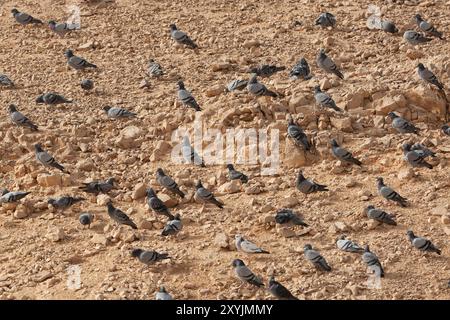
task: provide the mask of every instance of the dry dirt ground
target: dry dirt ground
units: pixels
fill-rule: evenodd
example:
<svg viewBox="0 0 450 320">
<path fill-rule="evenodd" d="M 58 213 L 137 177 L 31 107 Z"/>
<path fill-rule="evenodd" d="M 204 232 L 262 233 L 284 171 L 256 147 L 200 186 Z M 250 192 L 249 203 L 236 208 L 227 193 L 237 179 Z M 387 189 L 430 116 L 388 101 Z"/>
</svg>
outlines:
<svg viewBox="0 0 450 320">
<path fill-rule="evenodd" d="M 238 257 L 266 281 L 272 273 L 300 299 L 450 299 L 449 192 L 450 137 L 442 135 L 439 129 L 443 122 L 442 101 L 436 90 L 421 82 L 415 70 L 419 60 L 432 69 L 448 89 L 450 85 L 449 41 L 436 39 L 416 49 L 405 43 L 401 36 L 406 29 L 415 28 L 412 18 L 418 11 L 450 38 L 449 1 L 285 1 L 214 0 L 206 1 L 143 1 L 119 0 L 102 4 L 71 1 L 0 1 L 0 72 L 8 75 L 18 86 L 14 89 L 0 88 L 0 103 L 4 112 L 0 119 L 0 187 L 33 192 L 19 206 L 3 204 L 0 210 L 0 299 L 152 299 L 160 283 L 177 299 L 272 299 L 268 291 L 239 286 L 230 263 Z M 176 80 L 181 77 L 200 103 L 205 127 L 280 129 L 282 163 L 277 176 L 260 176 L 260 165 L 236 165 L 250 176 L 250 183 L 234 193 L 235 185 L 227 184 L 225 165 L 197 166 L 172 164 L 170 157 L 172 131 L 179 126 L 191 127 L 195 112 L 176 103 Z M 186 226 L 177 239 L 160 237 L 163 220 L 147 210 L 142 191 L 148 185 L 160 190 L 153 176 L 157 167 L 165 168 L 189 195 L 171 211 L 181 214 Z M 49 197 L 83 194 L 77 189 L 81 182 L 115 177 L 119 188 L 110 194 L 116 206 L 127 212 L 140 228 L 135 233 L 126 227 L 115 231 L 107 214 L 104 197 L 86 196 L 88 200 L 71 208 L 62 216 L 45 203 Z M 236 77 L 248 78 L 248 67 L 268 62 L 286 66 L 287 70 L 260 81 L 285 96 L 279 99 L 257 99 L 245 93 L 220 93 L 224 85 Z M 81 7 L 81 29 L 61 39 L 44 26 L 20 26 L 12 19 L 10 9 L 15 7 L 45 21 L 66 19 L 67 5 L 75 3 Z M 334 242 L 341 232 L 361 244 L 369 244 L 385 268 L 386 275 L 379 288 L 369 289 L 366 284 L 368 274 L 360 256 L 339 251 Z M 423 142 L 438 153 L 434 170 L 410 169 L 402 159 L 401 144 L 406 141 Z M 316 141 L 317 154 L 308 156 L 286 143 L 286 116 L 290 112 Z M 287 239 L 272 221 L 276 211 L 287 206 L 302 214 L 310 226 Z M 368 4 L 379 5 L 384 17 L 394 21 L 400 29 L 400 36 L 366 28 Z M 363 168 L 342 167 L 330 154 L 328 139 L 335 136 L 363 162 Z M 42 168 L 34 158 L 33 145 L 38 141 L 72 172 L 70 176 Z M 193 182 L 200 178 L 225 204 L 225 208 L 203 207 L 192 200 Z M 320 83 L 345 111 L 342 115 L 315 109 L 311 88 Z M 386 112 L 398 111 L 422 128 L 420 137 L 393 133 Z M 131 248 L 153 249 L 169 253 L 173 258 L 148 269 L 130 256 Z M 306 197 L 295 189 L 295 177 L 300 168 L 311 178 L 330 187 L 331 191 Z M 405 209 L 385 201 L 377 194 L 375 178 L 381 176 L 411 203 Z M 346 74 L 342 81 L 319 70 L 314 61 L 319 47 L 324 47 Z M 37 134 L 12 125 L 5 108 L 12 102 L 41 128 Z M 310 243 L 327 259 L 334 271 L 320 274 L 303 257 L 303 244 Z M 367 219 L 362 210 L 370 203 L 396 215 L 398 226 L 377 225 Z M 63 52 L 69 48 L 99 66 L 98 71 L 76 72 L 68 68 Z M 405 236 L 408 229 L 433 241 L 442 251 L 442 255 L 424 254 L 413 248 Z M 174 44 L 167 29 L 172 22 L 188 33 L 200 45 L 197 53 Z M 237 252 L 233 245 L 234 234 L 240 233 L 272 253 L 265 255 L 248 255 Z M 309 81 L 289 80 L 288 71 L 300 57 L 306 57 L 315 77 Z M 53 106 L 35 105 L 37 95 L 52 90 L 76 101 L 72 104 Z M 115 121 L 107 119 L 101 107 L 111 104 L 139 113 L 136 119 Z M 313 26 L 315 18 L 324 10 L 335 14 L 339 23 L 334 31 Z M 168 73 L 163 79 L 149 78 L 145 72 L 148 58 L 155 58 Z M 82 211 L 93 212 L 97 218 L 90 229 L 82 229 L 77 218 Z M 77 290 L 68 285 L 72 265 L 80 266 L 81 285 Z M 94 80 L 96 89 L 86 95 L 78 84 L 87 77 Z"/>
</svg>

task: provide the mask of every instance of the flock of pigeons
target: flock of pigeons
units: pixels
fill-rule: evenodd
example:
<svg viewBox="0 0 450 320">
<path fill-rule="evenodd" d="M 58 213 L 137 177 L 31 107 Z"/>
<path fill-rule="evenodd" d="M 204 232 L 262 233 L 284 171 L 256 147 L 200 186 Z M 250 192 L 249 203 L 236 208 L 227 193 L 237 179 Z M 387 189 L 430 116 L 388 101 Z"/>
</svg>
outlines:
<svg viewBox="0 0 450 320">
<path fill-rule="evenodd" d="M 257 96 L 267 96 L 276 98 L 281 95 L 270 90 L 263 84 L 257 81 L 257 77 L 268 77 L 286 68 L 270 65 L 263 65 L 249 69 L 251 75 L 249 80 L 236 79 L 227 84 L 227 91 L 242 90 L 246 88 L 250 94 Z M 173 215 L 153 189 L 149 188 L 146 192 L 146 200 L 150 209 L 156 214 L 167 217 L 167 222 L 161 233 L 162 236 L 175 236 L 183 227 L 182 220 L 179 214 Z M 342 235 L 336 242 L 337 248 L 343 251 L 362 254 L 362 261 L 379 277 L 385 276 L 382 264 L 375 253 L 371 252 L 367 244 L 364 248 Z M 438 32 L 431 24 L 423 20 L 420 15 L 415 15 L 417 26 L 423 34 L 410 29 L 404 33 L 404 39 L 414 46 L 433 40 L 428 35 L 442 39 L 442 33 Z M 425 160 L 429 157 L 435 157 L 435 153 L 419 143 L 403 145 L 404 158 L 413 167 L 434 168 Z M 287 131 L 288 135 L 297 146 L 307 152 L 315 148 L 303 129 L 289 116 Z M 252 272 L 241 259 L 235 259 L 232 263 L 236 275 L 243 283 L 258 287 L 264 287 L 263 280 Z M 42 148 L 40 143 L 34 145 L 36 160 L 48 169 L 53 168 L 65 173 L 70 174 L 50 153 Z M 324 257 L 308 243 L 304 247 L 304 257 L 318 270 L 329 273 L 332 269 Z M 107 194 L 116 187 L 114 177 L 104 181 L 95 181 L 81 185 L 80 190 L 89 194 Z M 148 266 L 171 257 L 166 253 L 160 253 L 153 250 L 133 249 L 131 255 Z M 327 187 L 304 177 L 302 170 L 297 175 L 296 188 L 305 195 L 319 192 L 329 191 Z M 322 48 L 316 58 L 316 65 L 327 73 L 331 73 L 344 80 L 344 74 Z M 404 207 L 408 205 L 407 199 L 385 184 L 383 178 L 376 178 L 378 191 L 381 196 Z M 160 186 L 181 198 L 186 197 L 176 182 L 159 167 L 156 172 L 156 181 Z M 388 116 L 392 119 L 392 127 L 401 134 L 419 134 L 419 129 L 412 123 L 391 111 Z M 351 165 L 363 166 L 362 162 L 354 157 L 351 152 L 340 146 L 333 138 L 330 142 L 332 154 L 342 162 Z M 275 220 L 277 224 L 308 226 L 298 214 L 289 209 L 281 209 L 276 213 Z M 224 205 L 199 180 L 196 184 L 195 199 L 206 204 L 212 204 L 222 209 Z M 138 228 L 129 216 L 114 206 L 111 200 L 107 204 L 107 212 L 110 218 L 119 225 L 125 225 L 134 229 Z M 295 296 L 272 275 L 268 283 L 268 291 L 278 299 L 297 300 Z M 8 108 L 11 120 L 16 125 L 38 132 L 38 126 L 20 112 L 12 103 Z M 237 250 L 250 254 L 270 254 L 238 233 L 234 239 Z M 441 254 L 440 250 L 429 240 L 415 235 L 412 231 L 408 231 L 407 236 L 413 246 L 419 250 Z M 395 216 L 371 205 L 366 208 L 367 217 L 388 225 L 396 225 Z M 343 112 L 336 104 L 332 97 L 316 86 L 313 91 L 316 102 L 321 107 L 338 112 Z M 185 87 L 183 81 L 178 81 L 178 98 L 182 104 L 197 111 L 202 110 L 194 97 Z M 198 46 L 186 33 L 178 29 L 175 24 L 170 24 L 170 37 L 178 43 L 192 49 L 197 50 Z M 302 57 L 289 73 L 291 78 L 307 80 L 311 79 L 311 71 L 306 59 Z M 81 197 L 66 196 L 56 199 L 49 199 L 48 203 L 61 212 L 86 199 Z M 67 50 L 64 54 L 70 67 L 76 70 L 98 67 L 83 58 L 75 55 L 71 50 Z M 39 96 L 35 102 L 40 104 L 55 105 L 73 102 L 55 92 L 48 92 Z M 444 87 L 430 70 L 420 63 L 417 67 L 419 77 L 442 91 Z M 194 164 L 204 167 L 204 162 L 185 137 L 183 141 L 183 155 Z M 30 192 L 4 190 L 1 191 L 0 203 L 17 202 L 27 196 Z M 109 118 L 120 118 L 135 117 L 136 113 L 117 107 L 105 106 L 103 109 Z M 15 20 L 23 25 L 44 23 L 37 18 L 13 8 L 12 13 Z M 69 24 L 49 21 L 48 25 L 51 30 L 61 36 L 76 29 Z M 336 23 L 335 15 L 323 12 L 315 22 L 322 27 L 334 27 Z M 148 73 L 155 78 L 164 75 L 163 67 L 154 60 L 149 59 Z M 228 164 L 229 179 L 248 183 L 248 176 L 236 170 L 232 164 Z M 92 214 L 85 212 L 78 217 L 81 225 L 89 227 L 95 218 Z M 391 21 L 382 21 L 381 29 L 391 34 L 399 31 Z M 162 286 L 156 294 L 156 300 L 169 300 L 173 298 Z M 14 83 L 6 75 L 0 74 L 0 86 L 14 87 Z M 81 87 L 86 90 L 91 90 L 94 85 L 92 80 L 86 79 L 81 82 Z M 449 125 L 443 125 L 442 132 L 450 136 Z"/>
</svg>

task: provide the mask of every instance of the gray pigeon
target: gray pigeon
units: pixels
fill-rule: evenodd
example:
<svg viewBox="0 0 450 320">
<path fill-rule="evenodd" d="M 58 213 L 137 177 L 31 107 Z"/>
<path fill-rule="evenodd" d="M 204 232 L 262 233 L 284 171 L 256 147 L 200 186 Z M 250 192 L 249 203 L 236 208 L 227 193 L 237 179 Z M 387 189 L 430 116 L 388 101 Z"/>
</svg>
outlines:
<svg viewBox="0 0 450 320">
<path fill-rule="evenodd" d="M 166 189 L 178 195 L 182 198 L 184 198 L 185 194 L 181 191 L 178 185 L 171 177 L 167 176 L 161 168 L 158 168 L 156 172 L 156 179 L 159 184 Z"/>
<path fill-rule="evenodd" d="M 421 251 L 430 252 L 434 252 L 438 254 L 439 255 L 441 255 L 441 250 L 436 247 L 431 241 L 425 238 L 415 236 L 415 235 L 412 230 L 408 230 L 407 233 L 409 239 L 412 245 L 416 248 Z"/>
<path fill-rule="evenodd" d="M 34 145 L 35 149 L 35 152 L 36 158 L 40 163 L 46 167 L 50 167 L 55 168 L 59 170 L 68 174 L 70 174 L 69 172 L 65 171 L 65 168 L 54 159 L 49 153 L 42 149 L 41 144 L 36 144 Z"/>
<path fill-rule="evenodd" d="M 397 28 L 393 22 L 386 20 L 382 20 L 381 23 L 381 30 L 382 30 L 389 33 L 398 33 L 399 30 Z"/>
<path fill-rule="evenodd" d="M 160 64 L 158 63 L 153 59 L 149 59 L 148 64 L 147 72 L 149 76 L 154 77 L 159 77 L 165 74 Z"/>
<path fill-rule="evenodd" d="M 94 218 L 93 214 L 86 212 L 85 213 L 81 213 L 79 217 L 79 221 L 81 225 L 85 226 L 87 225 L 89 229 L 92 222 L 93 222 Z"/>
<path fill-rule="evenodd" d="M 86 200 L 85 198 L 79 197 L 64 196 L 57 199 L 52 198 L 48 200 L 48 204 L 51 204 L 55 209 L 63 211 L 67 209 L 73 205 L 79 202 Z"/>
<path fill-rule="evenodd" d="M 86 60 L 84 58 L 80 57 L 74 55 L 72 50 L 69 49 L 64 52 L 65 57 L 66 55 L 68 65 L 73 68 L 77 70 L 81 70 L 89 68 L 96 68 L 98 67 L 94 64 L 90 63 Z"/>
<path fill-rule="evenodd" d="M 305 58 L 301 58 L 293 67 L 290 72 L 289 75 L 291 78 L 295 79 L 304 78 L 302 79 L 307 80 L 311 79 L 310 68 Z"/>
<path fill-rule="evenodd" d="M 236 79 L 227 84 L 226 89 L 227 92 L 229 92 L 237 90 L 241 90 L 245 89 L 248 83 L 248 81 L 246 80 Z"/>
<path fill-rule="evenodd" d="M 250 68 L 248 72 L 256 75 L 262 77 L 269 77 L 277 72 L 285 70 L 286 68 L 282 66 L 280 67 L 278 67 L 274 65 L 265 65 L 267 64 L 259 66 Z"/>
<path fill-rule="evenodd" d="M 73 101 L 71 100 L 66 99 L 65 97 L 54 92 L 48 92 L 37 97 L 35 101 L 38 104 L 56 105 L 60 104 L 69 103 L 73 103 Z"/>
<path fill-rule="evenodd" d="M 171 38 L 177 42 L 186 46 L 192 49 L 194 49 L 198 48 L 197 44 L 192 40 L 191 39 L 185 32 L 178 30 L 175 24 L 171 24 L 170 26 L 170 30 Z"/>
<path fill-rule="evenodd" d="M 201 167 L 205 167 L 205 165 L 204 161 L 197 153 L 194 148 L 190 145 L 189 138 L 186 136 L 183 137 L 181 152 L 182 150 L 182 155 L 184 160 L 189 163 L 193 163 Z"/>
<path fill-rule="evenodd" d="M 335 157 L 341 161 L 350 163 L 355 164 L 359 166 L 363 165 L 362 164 L 359 160 L 353 157 L 352 153 L 341 147 L 340 147 L 335 139 L 332 139 L 330 142 L 332 149 L 332 153 Z"/>
<path fill-rule="evenodd" d="M 14 87 L 14 85 L 13 81 L 9 79 L 6 75 L 2 74 L 0 74 L 0 86 L 10 87 Z"/>
<path fill-rule="evenodd" d="M 62 37 L 71 32 L 72 31 L 77 29 L 77 25 L 73 24 L 63 23 L 56 23 L 55 21 L 51 20 L 48 23 L 48 25 L 50 29 L 51 30 L 57 34 Z"/>
<path fill-rule="evenodd" d="M 395 221 L 393 216 L 382 210 L 376 209 L 373 205 L 369 205 L 366 209 L 366 213 L 368 218 L 374 220 L 378 221 L 378 222 L 396 226 L 397 222 Z"/>
<path fill-rule="evenodd" d="M 108 201 L 107 206 L 107 211 L 110 218 L 120 225 L 121 224 L 130 226 L 133 229 L 137 229 L 136 225 L 124 212 L 119 209 L 114 207 L 111 201 Z"/>
<path fill-rule="evenodd" d="M 415 151 L 425 158 L 427 157 L 431 157 L 435 158 L 436 156 L 435 152 L 432 151 L 422 144 L 420 143 L 416 143 L 412 145 L 411 150 L 413 150 Z"/>
<path fill-rule="evenodd" d="M 127 118 L 134 117 L 138 114 L 129 111 L 125 109 L 116 107 L 106 106 L 102 108 L 107 114 L 108 117 L 111 118 L 115 119 L 120 118 Z"/>
<path fill-rule="evenodd" d="M 322 185 L 307 179 L 303 176 L 303 173 L 300 169 L 296 182 L 296 186 L 299 191 L 305 194 L 309 194 L 317 192 L 329 191 L 326 185 Z"/>
<path fill-rule="evenodd" d="M 302 129 L 298 124 L 297 125 L 291 116 L 288 121 L 288 126 L 287 131 L 288 135 L 293 141 L 295 145 L 302 148 L 307 151 L 311 150 L 312 147 L 310 142 L 308 138 Z"/>
<path fill-rule="evenodd" d="M 340 79 L 344 79 L 344 75 L 342 73 L 338 68 L 332 59 L 326 55 L 324 49 L 320 49 L 318 56 L 317 54 L 316 62 L 319 68 L 323 70 L 328 73 L 332 73 L 339 77 Z"/>
<path fill-rule="evenodd" d="M 433 72 L 432 72 L 428 69 L 421 63 L 419 63 L 417 67 L 418 67 L 418 73 L 420 78 L 425 81 L 437 87 L 441 90 L 443 90 L 443 84 L 440 82 L 439 81 Z"/>
<path fill-rule="evenodd" d="M 199 180 L 196 185 L 196 191 L 195 195 L 197 199 L 204 203 L 211 203 L 215 205 L 221 209 L 223 209 L 223 204 L 217 200 L 211 192 L 205 188 L 203 186 L 200 180 Z"/>
<path fill-rule="evenodd" d="M 330 272 L 331 268 L 328 264 L 324 257 L 314 250 L 310 244 L 306 244 L 304 247 L 304 254 L 307 260 L 313 264 L 316 269 L 321 271 Z"/>
<path fill-rule="evenodd" d="M 424 20 L 423 19 L 419 14 L 416 14 L 414 17 L 417 24 L 420 30 L 429 34 L 442 40 L 443 39 L 443 35 L 442 32 L 440 32 L 431 24 Z"/>
<path fill-rule="evenodd" d="M 155 296 L 155 300 L 173 300 L 172 296 L 169 294 L 163 286 L 161 286 Z"/>
<path fill-rule="evenodd" d="M 413 167 L 425 167 L 432 170 L 433 166 L 432 165 L 425 161 L 425 156 L 419 152 L 415 150 L 411 150 L 411 145 L 407 143 L 406 143 L 402 145 L 402 147 L 404 155 L 404 159 Z"/>
<path fill-rule="evenodd" d="M 106 194 L 110 192 L 114 187 L 115 180 L 114 178 L 110 178 L 104 182 L 100 181 L 95 181 L 87 183 L 81 183 L 84 185 L 78 188 L 87 193 L 91 193 L 97 195 L 101 193 Z"/>
<path fill-rule="evenodd" d="M 259 287 L 263 287 L 264 285 L 261 278 L 257 277 L 245 264 L 241 259 L 234 259 L 232 263 L 236 275 L 242 282 L 251 284 L 252 285 Z"/>
<path fill-rule="evenodd" d="M 428 42 L 432 40 L 431 38 L 428 38 L 423 35 L 422 34 L 412 30 L 408 30 L 404 33 L 403 37 L 407 42 L 413 45 L 417 45 L 422 44 Z"/>
<path fill-rule="evenodd" d="M 441 130 L 445 135 L 450 136 L 450 126 L 446 124 L 444 124 L 443 126 L 442 124 Z"/>
<path fill-rule="evenodd" d="M 261 253 L 265 254 L 269 254 L 269 252 L 265 250 L 262 249 L 252 242 L 243 238 L 242 235 L 238 234 L 236 235 L 235 236 L 235 244 L 238 251 L 241 251 L 246 253 L 255 254 Z"/>
<path fill-rule="evenodd" d="M 303 219 L 293 212 L 293 210 L 289 209 L 281 209 L 277 211 L 275 218 L 275 222 L 278 224 L 296 225 L 300 225 L 306 227 L 310 226 L 304 222 Z"/>
<path fill-rule="evenodd" d="M 253 73 L 247 84 L 247 88 L 248 92 L 256 96 L 265 96 L 276 97 L 279 95 L 278 94 L 266 88 L 267 87 L 263 84 L 258 82 L 257 79 L 257 75 Z"/>
<path fill-rule="evenodd" d="M 82 89 L 88 91 L 93 89 L 94 88 L 94 84 L 92 80 L 88 79 L 85 79 L 81 81 L 80 85 Z"/>
<path fill-rule="evenodd" d="M 338 112 L 342 112 L 342 109 L 338 108 L 334 100 L 327 94 L 321 91 L 320 86 L 315 86 L 314 89 L 314 96 L 316 103 L 322 107 L 329 108 L 330 108 Z"/>
<path fill-rule="evenodd" d="M 31 193 L 32 192 L 27 192 L 19 191 L 9 192 L 8 190 L 4 190 L 3 194 L 0 197 L 0 203 L 10 203 L 17 202 L 22 199 L 26 197 L 27 195 Z"/>
<path fill-rule="evenodd" d="M 366 245 L 365 248 L 362 258 L 363 262 L 377 275 L 381 277 L 384 277 L 384 271 L 382 266 L 378 258 L 375 254 L 371 252 L 368 245 Z"/>
<path fill-rule="evenodd" d="M 131 253 L 132 256 L 136 258 L 142 263 L 147 265 L 151 265 L 161 261 L 165 259 L 170 259 L 169 254 L 165 253 L 159 253 L 156 251 L 150 250 L 152 251 L 148 251 L 140 249 L 133 249 Z"/>
<path fill-rule="evenodd" d="M 248 177 L 243 173 L 236 170 L 232 164 L 227 164 L 228 174 L 229 179 L 232 180 L 239 180 L 243 183 L 247 183 L 248 181 Z"/>
<path fill-rule="evenodd" d="M 177 213 L 173 219 L 168 221 L 165 226 L 161 234 L 163 236 L 175 235 L 180 231 L 182 230 L 183 226 L 179 213 L 178 215 Z"/>
<path fill-rule="evenodd" d="M 379 177 L 375 180 L 377 181 L 377 185 L 378 193 L 384 198 L 388 200 L 396 202 L 402 207 L 406 207 L 407 205 L 407 199 L 403 197 L 398 193 L 394 190 L 388 186 L 385 185 L 384 182 L 383 178 Z"/>
<path fill-rule="evenodd" d="M 364 252 L 364 249 L 362 248 L 356 243 L 348 239 L 344 239 L 347 237 L 344 235 L 343 235 L 339 237 L 336 243 L 336 244 L 338 248 L 339 249 L 346 252 L 356 253 L 360 253 Z"/>
<path fill-rule="evenodd" d="M 179 81 L 177 82 L 178 88 L 178 93 L 177 91 L 178 98 L 182 103 L 182 104 L 194 109 L 196 111 L 202 111 L 202 110 L 197 102 L 190 92 L 186 90 L 183 81 Z"/>
<path fill-rule="evenodd" d="M 146 189 L 147 203 L 149 207 L 155 214 L 159 215 L 163 215 L 169 218 L 169 220 L 173 220 L 175 218 L 174 217 L 170 212 L 166 205 L 158 198 L 156 194 L 152 188 Z"/>
<path fill-rule="evenodd" d="M 419 128 L 415 127 L 412 123 L 401 117 L 397 115 L 393 112 L 389 112 L 388 115 L 392 120 L 392 127 L 398 131 L 400 133 L 413 133 L 418 135 L 420 130 Z"/>
<path fill-rule="evenodd" d="M 12 104 L 8 106 L 10 117 L 13 123 L 17 125 L 18 126 L 26 127 L 32 130 L 33 131 L 38 131 L 38 126 L 31 122 L 28 118 L 18 111 L 16 105 Z"/>
<path fill-rule="evenodd" d="M 336 24 L 336 19 L 334 15 L 330 13 L 326 12 L 325 13 L 321 13 L 317 19 L 315 21 L 315 25 L 319 25 L 322 27 L 334 27 Z"/>
<path fill-rule="evenodd" d="M 289 290 L 280 283 L 276 281 L 273 275 L 269 280 L 268 287 L 268 291 L 275 297 L 280 300 L 298 300 Z"/>
<path fill-rule="evenodd" d="M 10 192 L 8 189 L 4 188 L 0 188 L 0 196 L 2 196 Z"/>
<path fill-rule="evenodd" d="M 44 23 L 40 20 L 35 18 L 28 14 L 23 12 L 19 12 L 17 9 L 13 8 L 11 11 L 15 20 L 19 23 L 23 25 L 32 24 L 42 24 Z"/>
</svg>

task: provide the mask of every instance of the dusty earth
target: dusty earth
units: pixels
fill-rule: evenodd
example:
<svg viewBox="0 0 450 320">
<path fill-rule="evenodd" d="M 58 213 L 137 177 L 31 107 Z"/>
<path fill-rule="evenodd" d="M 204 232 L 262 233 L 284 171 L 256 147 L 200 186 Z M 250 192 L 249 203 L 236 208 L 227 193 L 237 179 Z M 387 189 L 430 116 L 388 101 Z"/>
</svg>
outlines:
<svg viewBox="0 0 450 320">
<path fill-rule="evenodd" d="M 450 138 L 440 132 L 448 105 L 442 95 L 419 80 L 415 69 L 419 60 L 434 71 L 446 88 L 450 87 L 450 57 L 448 41 L 435 40 L 416 48 L 405 43 L 401 36 L 406 29 L 416 28 L 411 17 L 419 12 L 448 37 L 450 33 L 450 2 L 446 1 L 276 1 L 140 1 L 120 0 L 108 2 L 32 1 L 0 1 L 0 72 L 8 75 L 18 86 L 14 89 L 0 88 L 0 103 L 4 112 L 0 119 L 0 187 L 33 192 L 18 205 L 3 204 L 0 209 L 0 299 L 152 299 L 160 283 L 177 299 L 273 299 L 268 292 L 240 286 L 231 266 L 232 259 L 239 258 L 266 281 L 272 273 L 300 299 L 449 299 L 450 270 L 449 180 Z M 176 103 L 176 82 L 181 77 L 202 107 L 203 124 L 210 128 L 259 128 L 280 129 L 282 163 L 276 176 L 261 176 L 260 165 L 237 165 L 237 169 L 249 174 L 250 182 L 245 186 L 228 183 L 225 165 L 209 165 L 205 168 L 171 162 L 171 132 L 179 126 L 191 128 L 195 112 Z M 181 215 L 186 226 L 177 239 L 159 236 L 164 222 L 147 209 L 143 192 L 148 185 L 160 190 L 153 176 L 157 167 L 163 167 L 189 195 L 171 210 Z M 46 202 L 52 196 L 83 195 L 77 188 L 82 182 L 115 177 L 119 188 L 110 194 L 116 206 L 127 212 L 140 228 L 135 233 L 127 228 L 115 229 L 106 213 L 105 196 L 86 196 L 88 200 L 59 215 Z M 287 70 L 260 81 L 285 96 L 279 99 L 256 99 L 245 92 L 223 94 L 223 86 L 237 77 L 248 78 L 248 67 L 268 62 L 286 66 Z M 20 26 L 11 18 L 10 9 L 15 7 L 45 21 L 67 19 L 67 5 L 75 3 L 81 7 L 81 29 L 61 39 L 44 26 Z M 360 244 L 369 244 L 386 269 L 380 288 L 367 288 L 368 273 L 359 255 L 341 252 L 335 246 L 336 237 L 343 233 Z M 422 142 L 437 152 L 433 170 L 410 168 L 402 159 L 401 144 L 406 141 Z M 306 155 L 286 141 L 287 113 L 293 114 L 318 147 L 315 155 Z M 276 210 L 287 206 L 302 214 L 310 228 L 283 231 L 272 222 Z M 368 4 L 379 5 L 384 18 L 394 21 L 400 30 L 400 36 L 366 28 Z M 344 167 L 331 156 L 328 141 L 334 136 L 363 162 L 362 168 Z M 33 144 L 39 142 L 70 170 L 70 176 L 43 168 L 34 158 Z M 200 178 L 226 204 L 223 210 L 193 202 L 194 181 Z M 130 256 L 131 248 L 153 249 L 169 253 L 173 258 L 148 269 Z M 386 115 L 390 110 L 400 113 L 423 129 L 420 136 L 395 134 Z M 295 189 L 295 177 L 301 167 L 306 176 L 329 186 L 331 191 L 306 197 Z M 312 88 L 319 83 L 345 111 L 342 115 L 315 109 Z M 315 54 L 323 46 L 345 73 L 345 81 L 323 73 L 315 65 Z M 385 201 L 377 194 L 375 178 L 379 176 L 411 202 L 406 209 Z M 327 259 L 334 271 L 325 274 L 316 272 L 303 256 L 303 244 L 310 243 Z M 442 255 L 424 254 L 413 248 L 405 236 L 408 229 L 431 239 L 442 251 Z M 367 219 L 362 210 L 370 203 L 396 215 L 398 226 L 378 225 Z M 37 133 L 13 126 L 5 109 L 12 102 L 41 128 Z M 69 48 L 99 66 L 98 71 L 76 72 L 68 68 L 63 52 Z M 233 245 L 234 234 L 240 233 L 272 253 L 268 255 L 248 255 L 237 252 Z M 175 45 L 167 32 L 171 22 L 188 33 L 201 47 L 197 52 Z M 51 89 L 76 102 L 55 107 L 34 104 L 36 96 Z M 303 56 L 309 61 L 314 78 L 308 81 L 288 79 L 288 70 Z M 138 113 L 137 119 L 113 121 L 106 118 L 102 106 L 117 105 Z M 334 30 L 315 28 L 314 19 L 324 10 L 335 14 L 339 23 Z M 168 74 L 158 81 L 145 75 L 149 57 L 159 61 Z M 97 217 L 90 230 L 81 228 L 77 216 L 87 210 Z M 69 285 L 73 265 L 79 266 L 81 286 Z M 96 83 L 93 92 L 85 93 L 78 84 L 87 77 Z M 159 192 L 171 206 L 179 201 Z"/>
</svg>

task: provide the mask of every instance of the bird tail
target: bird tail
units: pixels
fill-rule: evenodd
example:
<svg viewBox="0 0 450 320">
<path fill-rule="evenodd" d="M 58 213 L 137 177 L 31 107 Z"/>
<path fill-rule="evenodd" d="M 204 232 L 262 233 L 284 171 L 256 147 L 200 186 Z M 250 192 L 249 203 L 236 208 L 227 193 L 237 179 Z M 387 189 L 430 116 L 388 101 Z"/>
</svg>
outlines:
<svg viewBox="0 0 450 320">
<path fill-rule="evenodd" d="M 55 162 L 54 165 L 54 167 L 63 172 L 65 172 L 65 170 L 64 166 L 60 165 L 60 164 Z"/>
<path fill-rule="evenodd" d="M 359 166 L 362 166 L 362 162 L 357 159 L 353 157 L 351 158 L 351 162 Z"/>
<path fill-rule="evenodd" d="M 270 254 L 271 253 L 265 250 L 263 250 L 261 249 L 260 253 L 266 254 Z"/>
<path fill-rule="evenodd" d="M 185 196 L 185 194 L 178 188 L 174 190 L 176 194 L 180 196 L 182 198 L 186 197 Z"/>
<path fill-rule="evenodd" d="M 248 181 L 248 177 L 245 175 L 243 175 L 240 180 L 241 180 L 242 183 L 247 183 Z"/>
<path fill-rule="evenodd" d="M 167 212 L 163 215 L 166 215 L 168 217 L 169 221 L 176 219 L 175 218 L 169 211 L 168 213 L 168 209 Z"/>
<path fill-rule="evenodd" d="M 42 24 L 44 23 L 40 20 L 35 18 L 33 18 L 31 22 L 31 23 L 38 24 Z"/>
<path fill-rule="evenodd" d="M 33 123 L 30 121 L 29 121 L 26 123 L 29 128 L 33 131 L 38 131 L 38 126 Z"/>
<path fill-rule="evenodd" d="M 125 224 L 129 226 L 133 229 L 138 229 L 136 224 L 132 221 L 131 220 L 124 223 Z"/>
<path fill-rule="evenodd" d="M 335 105 L 334 103 L 332 106 L 332 109 L 338 112 L 342 112 L 343 110 Z"/>
<path fill-rule="evenodd" d="M 423 165 L 429 169 L 433 169 L 433 166 L 427 162 L 425 161 L 423 161 Z"/>
<path fill-rule="evenodd" d="M 73 203 L 82 202 L 80 201 L 85 201 L 86 199 L 82 197 L 78 197 L 73 199 Z"/>
<path fill-rule="evenodd" d="M 268 96 L 274 97 L 274 98 L 278 97 L 278 94 L 270 90 L 267 90 L 265 95 Z"/>
<path fill-rule="evenodd" d="M 276 67 L 275 70 L 276 72 L 285 70 L 287 68 L 283 66 L 279 66 L 281 67 Z"/>
<path fill-rule="evenodd" d="M 216 199 L 214 198 L 211 200 L 213 204 L 214 204 L 221 209 L 223 209 L 223 204 Z"/>
<path fill-rule="evenodd" d="M 326 185 L 321 185 L 316 183 L 317 188 L 318 186 L 317 191 L 329 191 Z"/>
<path fill-rule="evenodd" d="M 98 67 L 94 64 L 87 62 L 86 67 L 89 67 L 96 68 Z"/>
<path fill-rule="evenodd" d="M 332 72 L 341 79 L 344 79 L 344 74 L 343 76 L 342 72 L 337 69 L 336 69 Z"/>
<path fill-rule="evenodd" d="M 171 258 L 168 253 L 159 253 L 158 255 L 158 259 L 169 259 Z"/>
</svg>

